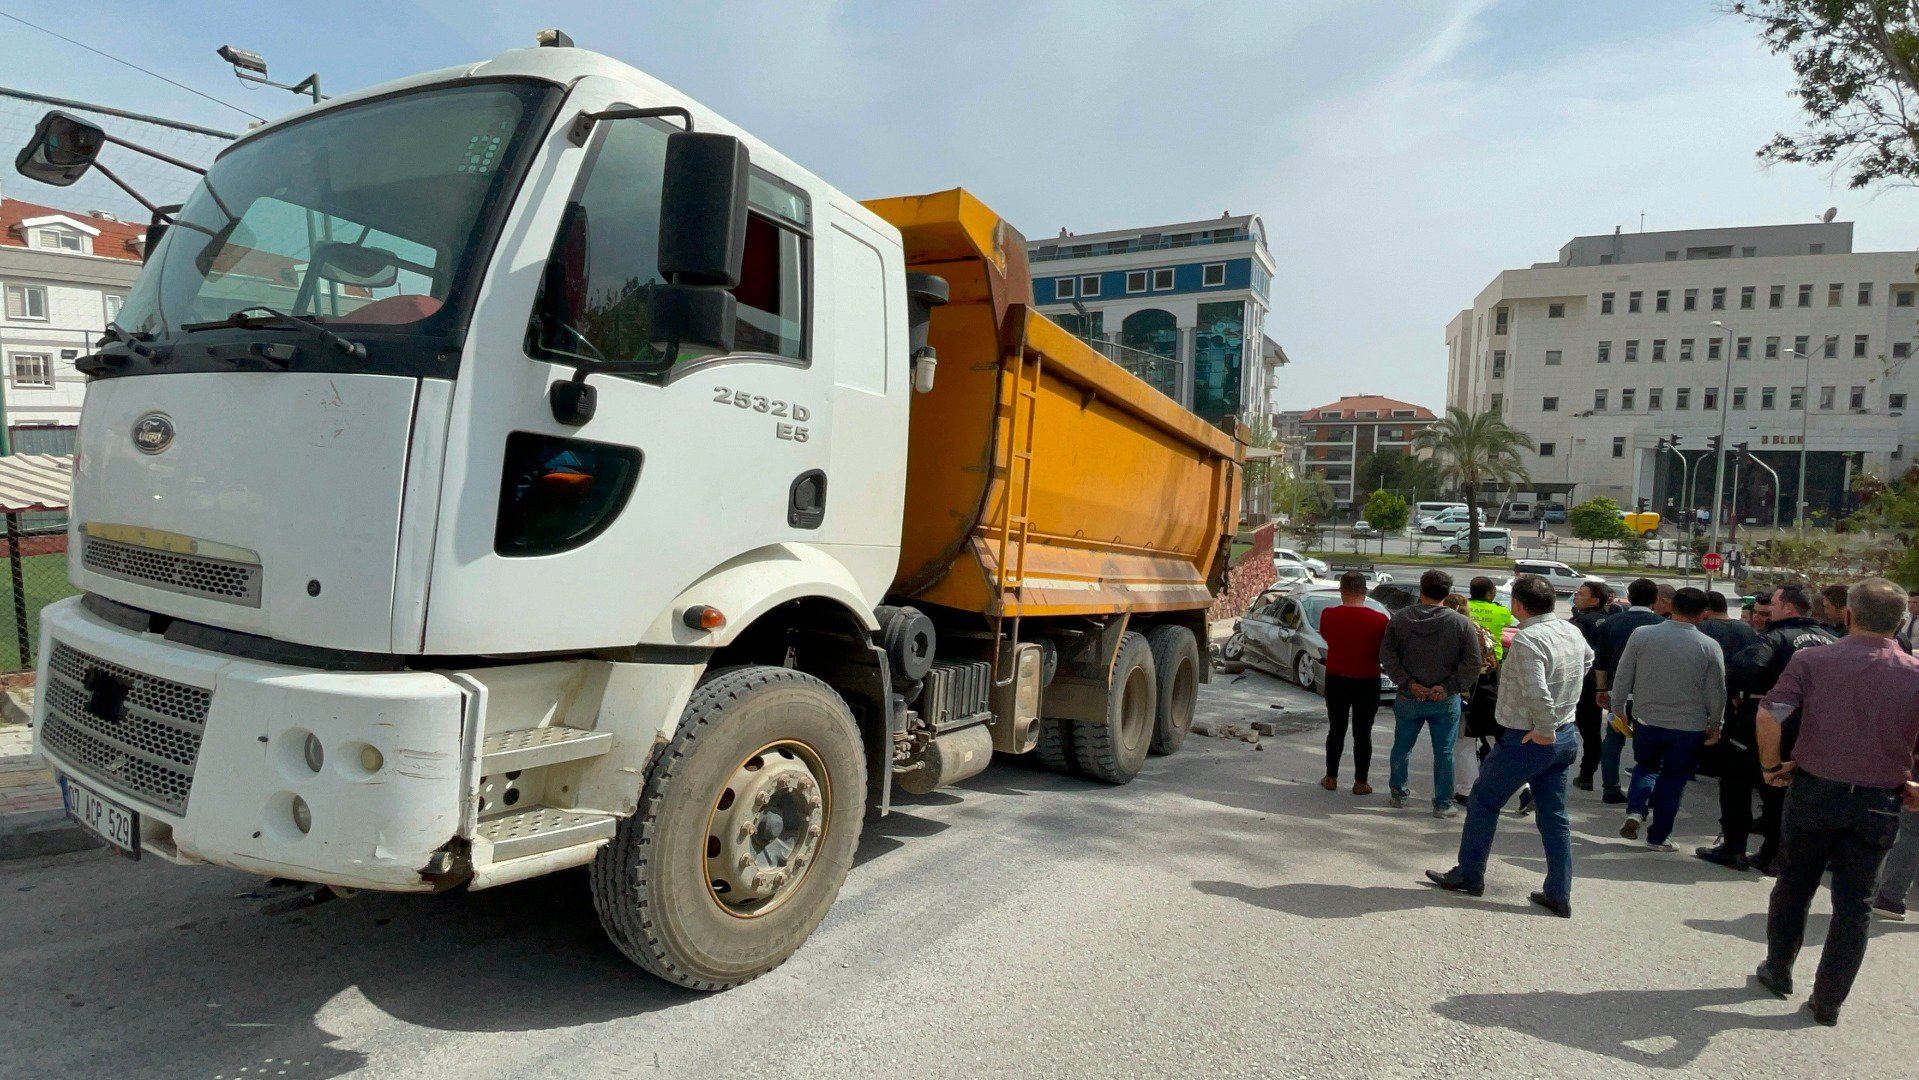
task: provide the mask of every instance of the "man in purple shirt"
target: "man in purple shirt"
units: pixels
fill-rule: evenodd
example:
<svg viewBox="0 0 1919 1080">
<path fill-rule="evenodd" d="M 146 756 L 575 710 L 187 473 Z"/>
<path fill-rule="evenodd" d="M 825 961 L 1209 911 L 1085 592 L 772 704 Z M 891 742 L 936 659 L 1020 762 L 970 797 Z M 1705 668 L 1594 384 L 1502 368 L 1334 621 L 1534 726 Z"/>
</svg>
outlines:
<svg viewBox="0 0 1919 1080">
<path fill-rule="evenodd" d="M 1761 765 L 1769 784 L 1789 787 L 1782 833 L 1779 874 L 1770 899 L 1767 929 L 1768 955 L 1755 974 L 1762 987 L 1782 998 L 1792 993 L 1792 967 L 1802 943 L 1808 909 L 1826 869 L 1831 868 L 1833 914 L 1808 1007 L 1815 1021 L 1832 1026 L 1864 959 L 1869 921 L 1869 899 L 1882 863 L 1897 834 L 1901 804 L 1919 810 L 1919 783 L 1913 782 L 1919 759 L 1919 659 L 1901 651 L 1892 639 L 1904 612 L 1904 591 L 1886 579 L 1874 577 L 1852 586 L 1841 616 L 1849 635 L 1829 646 L 1797 651 L 1757 711 L 1757 737 Z M 1780 760 L 1782 724 L 1797 711 L 1800 727 L 1792 761 Z"/>
</svg>

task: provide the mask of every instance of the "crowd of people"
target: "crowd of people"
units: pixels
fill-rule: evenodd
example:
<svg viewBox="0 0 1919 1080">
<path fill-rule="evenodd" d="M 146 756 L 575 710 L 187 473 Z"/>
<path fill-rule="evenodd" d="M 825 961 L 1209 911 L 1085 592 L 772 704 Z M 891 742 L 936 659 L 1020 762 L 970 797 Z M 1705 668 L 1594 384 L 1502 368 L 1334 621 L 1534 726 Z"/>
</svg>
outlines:
<svg viewBox="0 0 1919 1080">
<path fill-rule="evenodd" d="M 1656 852 L 1677 852 L 1672 836 L 1689 787 L 1700 773 L 1718 777 L 1719 835 L 1695 857 L 1736 872 L 1774 877 L 1767 922 L 1768 953 L 1752 977 L 1765 991 L 1788 997 L 1811 900 L 1830 869 L 1833 915 L 1807 1008 L 1818 1023 L 1834 1024 L 1862 962 L 1872 916 L 1903 921 L 1919 893 L 1919 597 L 1880 577 L 1820 587 L 1789 585 L 1743 600 L 1738 619 L 1723 593 L 1635 579 L 1620 602 L 1602 580 L 1580 585 L 1565 619 L 1549 582 L 1527 574 L 1512 579 L 1510 604 L 1499 604 L 1492 579 L 1474 578 L 1461 598 L 1444 570 L 1422 574 L 1417 601 L 1390 615 L 1367 604 L 1367 581 L 1357 572 L 1340 576 L 1341 603 L 1322 615 L 1329 722 L 1324 789 L 1337 790 L 1348 734 L 1353 744 L 1354 795 L 1370 795 L 1371 736 L 1383 673 L 1395 687 L 1388 796 L 1395 809 L 1413 805 L 1412 760 L 1423 734 L 1432 756 L 1431 813 L 1445 819 L 1466 811 L 1456 864 L 1426 875 L 1436 887 L 1479 897 L 1499 818 L 1517 798 L 1517 814 L 1534 816 L 1546 857 L 1546 879 L 1530 900 L 1557 916 L 1572 917 L 1573 860 L 1568 788 L 1598 792 L 1601 804 L 1624 807 L 1618 835 Z"/>
</svg>

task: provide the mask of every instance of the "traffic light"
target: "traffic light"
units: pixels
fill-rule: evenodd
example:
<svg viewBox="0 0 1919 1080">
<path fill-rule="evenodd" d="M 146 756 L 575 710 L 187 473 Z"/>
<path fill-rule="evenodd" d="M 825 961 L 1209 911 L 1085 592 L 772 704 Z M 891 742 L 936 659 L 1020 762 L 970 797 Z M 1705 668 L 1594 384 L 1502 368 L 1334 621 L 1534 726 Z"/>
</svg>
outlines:
<svg viewBox="0 0 1919 1080">
<path fill-rule="evenodd" d="M 1649 500 L 1645 497 L 1640 497 L 1637 501 L 1637 511 L 1642 514 L 1646 512 Z"/>
<path fill-rule="evenodd" d="M 1668 437 L 1662 436 L 1656 441 L 1656 453 L 1662 454 L 1670 449 Z"/>
<path fill-rule="evenodd" d="M 1670 444 L 1673 450 L 1677 450 L 1681 449 L 1683 440 L 1680 435 L 1675 434 L 1670 437 Z"/>
<path fill-rule="evenodd" d="M 1749 465 L 1752 459 L 1749 442 L 1740 442 L 1733 447 L 1740 461 Z"/>
<path fill-rule="evenodd" d="M 1707 447 L 1709 451 L 1716 454 L 1720 452 L 1721 448 L 1721 436 L 1715 435 L 1707 438 Z"/>
</svg>

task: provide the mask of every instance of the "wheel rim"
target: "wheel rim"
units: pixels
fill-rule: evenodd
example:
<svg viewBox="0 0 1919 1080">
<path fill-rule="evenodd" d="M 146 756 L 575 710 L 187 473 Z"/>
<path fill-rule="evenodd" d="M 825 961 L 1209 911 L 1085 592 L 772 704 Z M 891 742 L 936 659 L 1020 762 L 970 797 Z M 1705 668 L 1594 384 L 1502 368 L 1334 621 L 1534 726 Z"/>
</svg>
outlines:
<svg viewBox="0 0 1919 1080">
<path fill-rule="evenodd" d="M 1120 722 L 1122 743 L 1130 750 L 1142 747 L 1151 736 L 1155 706 L 1148 689 L 1148 673 L 1144 666 L 1136 666 L 1127 672 L 1122 693 Z"/>
<path fill-rule="evenodd" d="M 1237 634 L 1227 640 L 1220 651 L 1223 659 L 1230 660 L 1239 660 L 1243 654 L 1243 644 Z"/>
<path fill-rule="evenodd" d="M 710 812 L 705 844 L 706 879 L 709 895 L 720 910 L 739 918 L 759 917 L 775 909 L 797 892 L 815 862 L 827 835 L 831 803 L 830 781 L 816 750 L 796 740 L 780 740 L 762 747 L 741 761 L 716 796 Z"/>
<path fill-rule="evenodd" d="M 1310 689 L 1313 685 L 1311 658 L 1303 653 L 1297 659 L 1295 664 L 1296 682 L 1303 688 Z"/>
</svg>

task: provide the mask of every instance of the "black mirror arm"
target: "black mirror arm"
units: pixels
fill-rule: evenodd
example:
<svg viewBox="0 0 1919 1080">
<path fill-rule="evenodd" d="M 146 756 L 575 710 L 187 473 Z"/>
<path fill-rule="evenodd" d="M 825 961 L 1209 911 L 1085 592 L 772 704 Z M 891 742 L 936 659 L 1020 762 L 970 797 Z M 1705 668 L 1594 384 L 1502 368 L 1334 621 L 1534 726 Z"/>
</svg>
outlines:
<svg viewBox="0 0 1919 1080">
<path fill-rule="evenodd" d="M 583 426 L 593 418 L 597 404 L 597 390 L 586 381 L 589 374 L 619 375 L 626 374 L 654 374 L 671 367 L 678 357 L 679 345 L 667 342 L 664 362 L 621 361 L 617 362 L 582 362 L 576 366 L 571 379 L 553 382 L 549 388 L 549 402 L 556 421 L 571 427 Z"/>
<path fill-rule="evenodd" d="M 96 160 L 91 167 L 105 177 L 129 196 L 142 205 L 151 214 L 158 216 L 160 212 L 158 205 L 152 202 L 130 185 L 120 178 L 103 164 Z"/>
<path fill-rule="evenodd" d="M 579 114 L 569 132 L 569 141 L 575 146 L 584 145 L 596 122 L 604 120 L 677 117 L 682 120 L 686 131 L 694 131 L 694 122 L 690 111 L 681 106 L 664 106 L 652 108 L 618 107 L 597 112 Z"/>
</svg>

